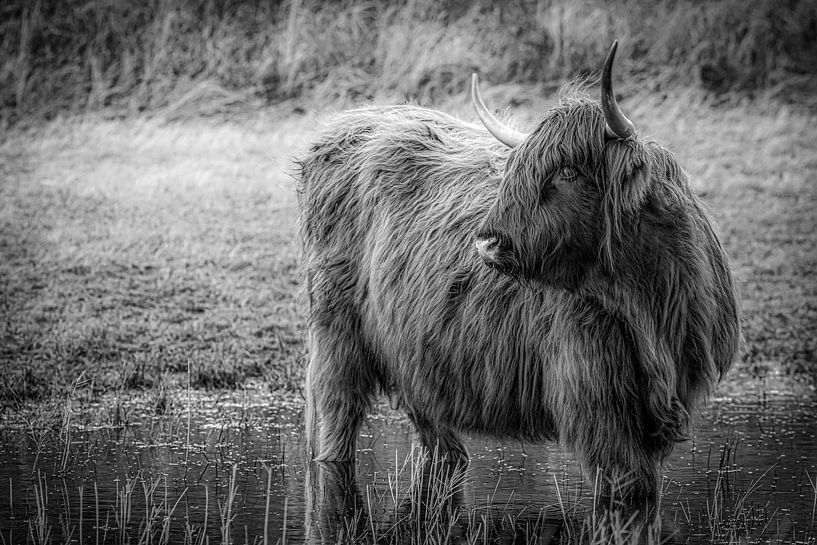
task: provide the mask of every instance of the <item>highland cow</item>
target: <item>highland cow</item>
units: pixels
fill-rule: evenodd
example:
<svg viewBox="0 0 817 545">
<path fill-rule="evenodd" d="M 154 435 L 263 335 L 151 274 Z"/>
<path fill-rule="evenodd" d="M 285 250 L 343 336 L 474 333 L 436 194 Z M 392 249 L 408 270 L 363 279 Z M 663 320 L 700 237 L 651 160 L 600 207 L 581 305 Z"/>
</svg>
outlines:
<svg viewBox="0 0 817 545">
<path fill-rule="evenodd" d="M 555 440 L 573 450 L 586 473 L 625 478 L 622 493 L 638 506 L 656 498 L 658 470 L 675 443 L 686 438 L 694 407 L 730 367 L 739 343 L 738 309 L 732 275 L 709 213 L 690 188 L 686 175 L 673 154 L 657 143 L 643 141 L 618 107 L 610 84 L 615 43 L 603 67 L 601 104 L 573 91 L 548 112 L 529 135 L 508 128 L 488 111 L 478 93 L 476 74 L 472 81 L 472 99 L 486 130 L 435 111 L 410 105 L 353 110 L 340 116 L 318 137 L 300 163 L 299 198 L 309 301 L 309 364 L 307 374 L 307 436 L 316 461 L 353 462 L 357 433 L 377 393 L 385 393 L 408 414 L 427 449 L 439 448 L 452 460 L 468 459 L 459 431 L 530 441 Z"/>
</svg>

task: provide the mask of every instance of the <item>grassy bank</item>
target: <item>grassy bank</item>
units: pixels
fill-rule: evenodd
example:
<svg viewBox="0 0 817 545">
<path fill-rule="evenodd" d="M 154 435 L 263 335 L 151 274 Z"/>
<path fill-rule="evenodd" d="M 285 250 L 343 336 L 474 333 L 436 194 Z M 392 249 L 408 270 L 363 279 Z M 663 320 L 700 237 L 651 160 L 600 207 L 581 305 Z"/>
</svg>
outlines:
<svg viewBox="0 0 817 545">
<path fill-rule="evenodd" d="M 620 0 L 477 2 L 416 0 L 396 2 L 291 0 L 286 2 L 181 0 L 131 3 L 94 0 L 12 0 L 0 8 L 0 112 L 6 124 L 52 117 L 60 112 L 105 111 L 109 115 L 124 115 L 159 109 L 180 116 L 240 110 L 293 97 L 303 105 L 357 101 L 383 95 L 429 102 L 463 89 L 472 70 L 493 82 L 555 82 L 595 71 L 614 37 L 622 40 L 618 66 L 625 80 L 662 90 L 680 83 L 714 92 L 760 93 L 814 103 L 814 60 L 817 56 L 817 5 L 808 0 L 725 2 Z"/>
<path fill-rule="evenodd" d="M 287 172 L 300 145 L 308 141 L 318 121 L 312 116 L 282 117 L 273 111 L 238 121 L 108 120 L 90 117 L 53 122 L 37 129 L 12 131 L 0 147 L 0 355 L 0 397 L 8 401 L 46 396 L 68 388 L 82 372 L 93 391 L 157 386 L 172 380 L 185 381 L 189 364 L 194 387 L 235 387 L 256 376 L 267 381 L 271 389 L 298 392 L 303 370 L 304 314 L 300 298 L 299 247 L 294 182 Z M 770 368 L 810 373 L 815 363 L 817 319 L 817 242 L 814 211 L 817 207 L 817 166 L 811 149 L 817 138 L 817 118 L 777 106 L 764 109 L 761 104 L 713 107 L 693 94 L 666 99 L 625 100 L 624 108 L 644 133 L 672 145 L 717 217 L 742 290 L 746 344 L 741 369 L 761 377 Z M 536 89 L 511 92 L 527 105 L 511 113 L 524 125 L 545 106 Z M 445 109 L 473 119 L 465 95 L 450 100 Z M 499 101 L 504 89 L 485 89 L 490 100 Z"/>
<path fill-rule="evenodd" d="M 2 343 L 4 397 L 35 395 L 67 383 L 85 368 L 92 385 L 102 389 L 156 385 L 165 373 L 184 372 L 190 364 L 195 387 L 231 387 L 250 376 L 266 376 L 274 387 L 294 389 L 301 370 L 294 370 L 301 348 L 301 318 L 295 311 L 298 289 L 295 199 L 284 156 L 270 155 L 269 149 L 286 149 L 293 131 L 304 132 L 303 125 L 295 121 L 249 127 L 192 122 L 174 125 L 137 122 L 107 122 L 89 119 L 75 124 L 54 123 L 44 132 L 19 134 L 2 146 L 2 241 L 1 258 Z"/>
</svg>

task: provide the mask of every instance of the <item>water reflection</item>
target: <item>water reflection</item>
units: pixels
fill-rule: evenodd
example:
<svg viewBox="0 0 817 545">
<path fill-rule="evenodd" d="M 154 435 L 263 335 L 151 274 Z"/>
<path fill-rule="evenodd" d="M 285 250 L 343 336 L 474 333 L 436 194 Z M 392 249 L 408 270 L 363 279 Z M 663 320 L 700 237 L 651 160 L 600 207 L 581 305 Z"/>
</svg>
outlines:
<svg viewBox="0 0 817 545">
<path fill-rule="evenodd" d="M 305 507 L 305 527 L 306 541 L 311 544 L 330 543 L 470 543 L 498 540 L 502 543 L 528 542 L 533 536 L 544 545 L 556 542 L 564 525 L 564 518 L 543 509 L 536 513 L 507 511 L 508 517 L 497 517 L 490 506 L 468 512 L 464 509 L 465 499 L 463 488 L 467 474 L 463 468 L 421 457 L 416 450 L 404 466 L 391 473 L 385 492 L 373 498 L 377 488 L 367 484 L 365 495 L 360 491 L 354 463 L 313 463 L 309 465 Z M 403 490 L 397 480 L 408 479 L 408 485 Z M 410 473 L 401 475 L 407 468 Z"/>
<path fill-rule="evenodd" d="M 342 543 L 346 539 L 353 539 L 366 534 L 366 517 L 363 513 L 364 503 L 357 488 L 355 466 L 351 463 L 310 463 L 305 494 L 305 523 L 306 543 Z"/>
<path fill-rule="evenodd" d="M 559 542 L 592 507 L 593 486 L 582 479 L 573 460 L 553 444 L 528 445 L 470 437 L 471 462 L 466 471 L 425 461 L 414 446 L 414 433 L 406 418 L 383 407 L 360 435 L 357 464 L 309 464 L 300 442 L 300 400 L 276 398 L 261 391 L 214 398 L 202 395 L 188 402 L 181 396 L 174 413 L 138 415 L 143 400 L 129 399 L 130 425 L 121 428 L 105 424 L 106 405 L 83 407 L 70 433 L 60 428 L 59 418 L 52 422 L 41 415 L 4 415 L 0 434 L 0 543 L 52 542 L 113 543 L 198 543 L 231 539 L 236 543 L 288 542 L 479 543 L 487 541 L 505 543 L 537 537 L 540 543 Z M 817 469 L 817 407 L 813 388 L 796 383 L 761 383 L 737 376 L 728 382 L 700 420 L 692 441 L 678 445 L 665 471 L 662 518 L 681 531 L 679 542 L 703 543 L 742 536 L 787 542 L 814 542 Z"/>
</svg>

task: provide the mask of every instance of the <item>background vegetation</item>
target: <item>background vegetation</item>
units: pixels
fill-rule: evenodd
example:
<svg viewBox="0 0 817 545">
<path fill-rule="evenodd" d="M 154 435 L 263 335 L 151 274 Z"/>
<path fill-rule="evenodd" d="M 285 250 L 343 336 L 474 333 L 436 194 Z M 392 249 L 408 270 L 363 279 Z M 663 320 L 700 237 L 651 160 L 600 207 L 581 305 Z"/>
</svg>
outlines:
<svg viewBox="0 0 817 545">
<path fill-rule="evenodd" d="M 561 83 L 566 78 L 593 74 L 614 37 L 622 41 L 618 65 L 626 80 L 655 91 L 683 84 L 715 92 L 758 93 L 815 103 L 814 71 L 817 64 L 817 4 L 810 0 L 720 0 L 613 0 L 513 0 L 506 2 L 451 0 L 366 1 L 170 0 L 123 2 L 112 0 L 9 0 L 0 7 L 0 101 L 5 123 L 52 117 L 59 113 L 104 109 L 112 114 L 129 114 L 158 109 L 181 115 L 229 111 L 287 99 L 322 105 L 387 95 L 411 98 L 426 104 L 463 88 L 472 70 L 494 83 Z"/>
</svg>

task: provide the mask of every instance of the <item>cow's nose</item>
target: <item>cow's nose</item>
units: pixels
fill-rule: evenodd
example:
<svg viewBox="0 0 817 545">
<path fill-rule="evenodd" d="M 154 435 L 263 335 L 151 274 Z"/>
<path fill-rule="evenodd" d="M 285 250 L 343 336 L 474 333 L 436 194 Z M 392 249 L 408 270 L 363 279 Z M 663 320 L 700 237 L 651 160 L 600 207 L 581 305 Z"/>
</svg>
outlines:
<svg viewBox="0 0 817 545">
<path fill-rule="evenodd" d="M 478 253 L 483 260 L 489 263 L 496 261 L 499 251 L 500 246 L 498 237 L 494 236 L 490 236 L 486 237 L 481 237 L 476 239 L 475 244 Z"/>
</svg>

